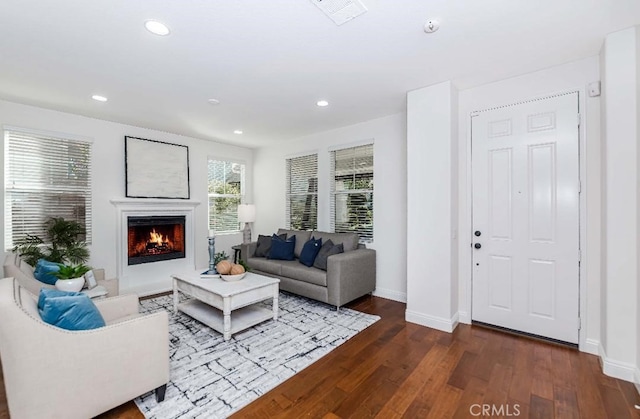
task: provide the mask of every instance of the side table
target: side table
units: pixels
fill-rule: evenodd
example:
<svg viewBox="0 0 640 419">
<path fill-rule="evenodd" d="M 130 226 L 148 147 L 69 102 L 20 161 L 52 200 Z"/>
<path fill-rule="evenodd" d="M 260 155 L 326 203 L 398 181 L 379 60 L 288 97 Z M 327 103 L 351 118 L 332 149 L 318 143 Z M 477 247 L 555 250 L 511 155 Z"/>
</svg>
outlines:
<svg viewBox="0 0 640 419">
<path fill-rule="evenodd" d="M 234 250 L 234 263 L 238 263 L 238 261 L 241 249 L 241 245 L 234 245 L 236 246 L 232 246 L 231 249 Z"/>
</svg>

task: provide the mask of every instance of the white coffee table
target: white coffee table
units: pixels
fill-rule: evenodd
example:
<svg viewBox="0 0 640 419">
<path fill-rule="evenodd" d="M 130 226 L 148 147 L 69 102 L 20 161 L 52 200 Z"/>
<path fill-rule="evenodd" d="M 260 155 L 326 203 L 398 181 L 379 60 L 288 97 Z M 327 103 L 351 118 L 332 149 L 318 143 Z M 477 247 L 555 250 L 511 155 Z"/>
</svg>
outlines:
<svg viewBox="0 0 640 419">
<path fill-rule="evenodd" d="M 238 281 L 228 282 L 218 278 L 201 278 L 200 274 L 203 270 L 171 275 L 173 279 L 173 290 L 174 312 L 180 311 L 196 319 L 224 335 L 226 341 L 230 339 L 232 334 L 272 318 L 277 321 L 278 313 L 278 307 L 279 279 L 248 272 L 243 279 Z M 267 299 L 273 299 L 272 311 L 257 304 Z M 179 291 L 194 298 L 184 303 L 179 303 Z"/>
</svg>

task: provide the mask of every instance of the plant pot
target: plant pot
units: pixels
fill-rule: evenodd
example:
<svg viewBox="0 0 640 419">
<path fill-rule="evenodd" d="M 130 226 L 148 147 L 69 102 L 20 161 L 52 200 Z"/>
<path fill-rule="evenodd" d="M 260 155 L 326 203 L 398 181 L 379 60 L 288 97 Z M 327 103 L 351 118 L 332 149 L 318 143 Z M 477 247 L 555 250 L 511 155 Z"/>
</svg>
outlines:
<svg viewBox="0 0 640 419">
<path fill-rule="evenodd" d="M 78 277 L 80 278 L 66 279 L 58 279 L 55 284 L 55 287 L 59 290 L 63 291 L 76 292 L 80 291 L 84 285 L 85 281 L 84 277 Z"/>
</svg>

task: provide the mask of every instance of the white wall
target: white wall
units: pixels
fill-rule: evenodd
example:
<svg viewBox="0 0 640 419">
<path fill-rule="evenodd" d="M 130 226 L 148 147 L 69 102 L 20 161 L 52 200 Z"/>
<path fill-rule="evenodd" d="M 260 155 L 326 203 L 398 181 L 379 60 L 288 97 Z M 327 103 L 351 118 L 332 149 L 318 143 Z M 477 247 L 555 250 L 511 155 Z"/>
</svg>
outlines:
<svg viewBox="0 0 640 419">
<path fill-rule="evenodd" d="M 457 280 L 457 166 L 456 162 L 457 142 L 457 92 L 449 81 L 409 92 L 407 96 L 407 187 L 410 192 L 408 198 L 407 263 L 407 299 L 406 320 L 441 330 L 451 332 L 457 324 L 458 299 Z"/>
<path fill-rule="evenodd" d="M 286 158 L 298 155 L 318 153 L 318 229 L 328 231 L 330 226 L 329 211 L 329 150 L 365 141 L 374 141 L 374 242 L 366 246 L 377 250 L 377 285 L 375 295 L 399 301 L 406 301 L 406 201 L 406 122 L 404 114 L 397 114 L 281 143 L 274 146 L 259 148 L 254 155 L 254 199 L 257 211 L 257 218 L 254 230 L 254 238 L 259 234 L 272 234 L 280 227 L 286 227 L 285 211 L 286 187 Z"/>
<path fill-rule="evenodd" d="M 580 111 L 582 115 L 581 135 L 581 179 L 582 183 L 581 206 L 581 245 L 583 256 L 581 271 L 581 309 L 583 322 L 580 343 L 581 350 L 596 353 L 599 339 L 600 299 L 600 181 L 601 168 L 600 155 L 600 98 L 585 97 L 587 83 L 599 80 L 599 62 L 597 56 L 578 61 L 462 91 L 459 96 L 459 221 L 460 241 L 459 245 L 460 293 L 460 320 L 468 324 L 471 319 L 471 270 L 472 258 L 470 244 L 472 240 L 470 152 L 471 148 L 470 117 L 471 112 L 515 103 L 566 91 L 578 91 L 580 96 Z"/>
<path fill-rule="evenodd" d="M 636 300 L 636 357 L 634 379 L 638 392 L 640 392 L 640 331 L 637 329 L 640 329 L 640 275 L 636 275 L 636 289 L 637 293 Z M 636 93 L 636 135 L 640 136 L 640 89 L 637 88 L 640 86 L 640 71 L 637 71 L 640 67 L 640 30 L 636 27 Z M 637 244 L 636 262 L 638 265 L 636 268 L 637 272 L 640 272 L 640 245 Z M 637 236 L 640 240 L 640 207 L 637 216 Z M 640 170 L 637 170 L 636 189 L 640 188 Z M 637 147 L 637 154 L 636 161 L 640 162 L 640 147 Z M 637 191 L 638 196 L 640 196 L 640 192 Z"/>
<path fill-rule="evenodd" d="M 6 125 L 89 138 L 93 141 L 92 180 L 93 184 L 92 211 L 93 242 L 90 247 L 91 254 L 90 265 L 105 268 L 108 277 L 116 276 L 116 210 L 109 200 L 125 197 L 124 135 L 186 145 L 189 147 L 191 200 L 200 202 L 195 211 L 196 263 L 198 267 L 206 267 L 208 263 L 207 240 L 207 156 L 226 158 L 244 161 L 247 166 L 247 202 L 252 201 L 252 150 L 199 139 L 192 138 L 55 111 L 3 101 L 0 101 L 0 125 Z M 124 293 L 129 289 L 143 289 L 148 293 L 169 289 L 171 284 L 168 270 L 178 268 L 177 262 L 165 261 L 153 265 L 166 264 L 167 268 L 166 276 L 133 278 L 120 284 Z M 242 234 L 238 233 L 226 236 L 217 236 L 216 251 L 224 250 L 232 256 L 231 246 L 242 242 Z M 87 106 L 97 106 L 93 102 Z M 4 216 L 4 205 L 1 212 Z"/>
<path fill-rule="evenodd" d="M 605 337 L 602 341 L 601 350 L 604 372 L 609 375 L 631 381 L 637 371 L 638 336 L 640 325 L 638 321 L 638 262 L 640 231 L 638 219 L 640 215 L 640 193 L 638 186 L 640 160 L 638 146 L 639 137 L 638 118 L 640 93 L 638 81 L 638 58 L 640 51 L 638 40 L 638 26 L 607 35 L 603 52 L 605 72 L 606 102 L 602 112 L 606 123 L 603 141 L 605 152 L 605 181 L 606 195 L 604 220 L 606 228 L 604 238 L 605 258 L 603 305 L 606 322 L 602 329 Z"/>
<path fill-rule="evenodd" d="M 601 167 L 600 186 L 601 195 L 600 208 L 600 229 L 601 238 L 606 237 L 607 233 L 606 223 L 607 211 L 607 204 L 606 178 L 604 175 L 607 169 L 606 148 L 603 144 L 606 134 L 607 122 L 604 116 L 604 110 L 606 109 L 608 88 L 607 83 L 607 74 L 605 62 L 606 50 L 606 45 L 603 44 L 601 51 L 599 63 L 601 75 L 601 122 L 600 133 L 601 137 L 600 158 Z M 607 320 L 606 299 L 607 301 L 606 282 L 602 278 L 606 278 L 607 262 L 607 246 L 601 245 L 600 270 L 600 313 L 599 336 L 599 346 L 606 346 L 607 342 L 606 326 Z M 600 348 L 598 347 L 596 354 L 599 354 Z"/>
</svg>

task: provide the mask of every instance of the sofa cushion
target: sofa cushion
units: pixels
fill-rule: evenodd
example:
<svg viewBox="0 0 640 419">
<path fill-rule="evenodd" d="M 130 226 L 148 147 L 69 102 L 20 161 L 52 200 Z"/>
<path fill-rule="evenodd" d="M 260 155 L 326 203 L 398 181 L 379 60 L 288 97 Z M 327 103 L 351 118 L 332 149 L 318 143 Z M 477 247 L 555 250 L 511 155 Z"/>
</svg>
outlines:
<svg viewBox="0 0 640 419">
<path fill-rule="evenodd" d="M 281 265 L 282 276 L 291 278 L 316 285 L 323 286 L 327 286 L 326 272 L 312 267 L 307 267 L 301 264 L 297 261 L 283 261 Z"/>
<path fill-rule="evenodd" d="M 49 324 L 68 330 L 85 330 L 94 329 L 105 326 L 105 321 L 95 305 L 88 296 L 78 293 L 58 291 L 59 290 L 41 289 L 38 304 L 39 313 L 43 321 Z"/>
<path fill-rule="evenodd" d="M 311 231 L 291 230 L 283 229 L 279 229 L 277 233 L 278 235 L 285 234 L 287 238 L 294 236 L 296 237 L 296 245 L 294 249 L 294 254 L 296 258 L 299 258 L 303 247 L 306 242 L 310 239 L 311 235 Z"/>
<path fill-rule="evenodd" d="M 299 258 L 299 262 L 303 264 L 308 267 L 312 266 L 319 251 L 322 245 L 322 239 L 316 239 L 313 237 L 304 245 Z"/>
<path fill-rule="evenodd" d="M 249 267 L 256 270 L 266 273 L 276 275 L 281 275 L 281 261 L 275 260 L 271 260 L 263 258 L 257 258 L 253 257 L 255 258 L 250 258 L 246 261 Z"/>
<path fill-rule="evenodd" d="M 332 233 L 316 231 L 313 231 L 312 234 L 316 239 L 321 238 L 324 244 L 328 240 L 332 241 L 334 245 L 343 244 L 343 248 L 345 252 L 357 249 L 359 244 L 359 235 L 356 233 Z"/>
<path fill-rule="evenodd" d="M 342 243 L 335 245 L 333 243 L 330 239 L 324 243 L 318 254 L 315 259 L 313 266 L 324 271 L 328 270 L 327 269 L 327 265 L 328 257 L 335 254 L 343 253 L 344 251 Z"/>
<path fill-rule="evenodd" d="M 271 244 L 272 236 L 259 235 L 256 245 L 256 249 L 254 253 L 253 257 L 268 257 L 271 248 Z M 277 235 L 284 240 L 287 238 L 286 234 Z"/>
<path fill-rule="evenodd" d="M 257 241 L 256 245 L 256 249 L 253 256 L 256 257 L 267 257 L 271 248 L 271 236 L 259 235 Z"/>
<path fill-rule="evenodd" d="M 296 243 L 296 238 L 297 237 L 293 236 L 284 240 L 277 235 L 273 235 L 272 240 L 271 249 L 269 253 L 269 259 L 282 260 L 294 260 L 294 251 Z"/>
<path fill-rule="evenodd" d="M 39 259 L 36 265 L 34 272 L 34 277 L 41 282 L 51 285 L 54 285 L 58 278 L 52 274 L 60 270 L 60 265 L 56 263 L 48 261 L 44 259 Z"/>
</svg>

